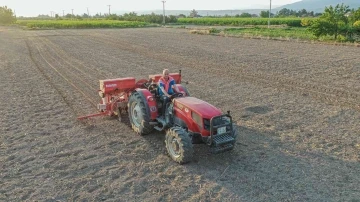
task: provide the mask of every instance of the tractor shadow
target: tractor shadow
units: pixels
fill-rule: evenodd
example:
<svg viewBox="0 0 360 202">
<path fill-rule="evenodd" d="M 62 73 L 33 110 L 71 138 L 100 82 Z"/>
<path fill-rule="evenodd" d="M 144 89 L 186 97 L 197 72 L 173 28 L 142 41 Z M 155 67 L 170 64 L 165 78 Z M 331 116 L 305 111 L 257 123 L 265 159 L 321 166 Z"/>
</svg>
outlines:
<svg viewBox="0 0 360 202">
<path fill-rule="evenodd" d="M 142 137 L 149 145 L 150 149 L 154 151 L 151 155 L 153 160 L 162 155 L 161 160 L 165 170 L 171 167 L 178 175 L 182 175 L 178 171 L 182 170 L 190 174 L 186 179 L 189 180 L 192 192 L 197 193 L 204 191 L 203 185 L 207 186 L 206 191 L 211 193 L 211 197 L 227 198 L 236 201 L 312 201 L 320 198 L 326 201 L 331 201 L 335 199 L 341 200 L 341 194 L 349 190 L 353 190 L 351 196 L 345 197 L 350 200 L 360 198 L 360 191 L 354 189 L 354 187 L 359 187 L 360 176 L 355 173 L 360 173 L 360 164 L 355 162 L 348 162 L 341 159 L 337 159 L 324 153 L 320 152 L 316 153 L 303 149 L 296 148 L 294 145 L 281 139 L 280 135 L 271 131 L 261 131 L 237 125 L 238 135 L 236 144 L 233 150 L 217 154 L 211 153 L 209 147 L 204 144 L 194 144 L 194 156 L 192 161 L 183 165 L 180 165 L 169 158 L 165 146 L 165 132 L 161 132 L 155 131 L 150 134 Z M 126 118 L 121 121 L 131 129 L 130 121 Z M 257 111 L 259 109 L 250 109 Z M 339 190 L 335 192 L 330 190 Z"/>
<path fill-rule="evenodd" d="M 295 148 L 293 144 L 282 141 L 276 133 L 272 132 L 262 132 L 241 126 L 237 126 L 238 130 L 238 135 L 235 148 L 231 151 L 224 152 L 219 154 L 211 154 L 206 145 L 194 145 L 195 152 L 193 161 L 187 164 L 183 165 L 188 171 L 196 176 L 201 176 L 201 182 L 205 183 L 210 182 L 214 183 L 213 192 L 220 197 L 225 197 L 223 191 L 226 190 L 236 199 L 241 199 L 245 201 L 279 201 L 287 200 L 294 201 L 312 201 L 313 199 L 320 198 L 330 201 L 337 197 L 340 201 L 341 192 L 345 192 L 353 187 L 359 187 L 359 183 L 360 177 L 351 173 L 360 172 L 360 164 L 353 162 L 349 162 L 329 156 L 328 154 L 311 152 Z M 359 198 L 360 192 L 353 191 L 354 195 L 349 198 L 349 200 Z M 339 190 L 337 193 L 330 190 Z M 316 189 L 311 189 L 308 187 L 316 187 Z M 330 186 L 327 182 L 333 182 Z"/>
</svg>

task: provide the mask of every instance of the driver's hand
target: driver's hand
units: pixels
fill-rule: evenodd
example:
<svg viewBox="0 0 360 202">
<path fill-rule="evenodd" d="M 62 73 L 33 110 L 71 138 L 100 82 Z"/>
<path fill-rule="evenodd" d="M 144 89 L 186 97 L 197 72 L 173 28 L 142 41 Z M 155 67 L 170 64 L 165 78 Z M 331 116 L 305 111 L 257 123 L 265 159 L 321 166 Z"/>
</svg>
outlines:
<svg viewBox="0 0 360 202">
<path fill-rule="evenodd" d="M 181 91 L 179 92 L 183 94 L 184 97 L 186 94 L 184 91 Z"/>
</svg>

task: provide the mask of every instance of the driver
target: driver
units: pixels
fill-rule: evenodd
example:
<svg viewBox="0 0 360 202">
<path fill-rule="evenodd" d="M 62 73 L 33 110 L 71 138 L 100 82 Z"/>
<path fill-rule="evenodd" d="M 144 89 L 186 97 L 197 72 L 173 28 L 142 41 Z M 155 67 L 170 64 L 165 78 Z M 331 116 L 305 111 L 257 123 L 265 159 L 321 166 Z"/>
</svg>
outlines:
<svg viewBox="0 0 360 202">
<path fill-rule="evenodd" d="M 162 77 L 160 78 L 158 83 L 159 87 L 159 95 L 161 96 L 166 95 L 164 96 L 169 97 L 173 94 L 174 94 L 174 88 L 176 92 L 180 92 L 178 88 L 175 84 L 175 80 L 170 76 L 169 75 L 169 70 L 164 68 Z"/>
<path fill-rule="evenodd" d="M 172 94 L 174 94 L 174 90 L 179 93 L 181 92 L 175 84 L 175 80 L 170 76 L 169 75 L 169 70 L 164 68 L 162 77 L 160 78 L 158 83 L 159 89 L 159 94 L 163 103 L 162 115 L 165 115 L 165 111 L 166 105 L 168 101 Z"/>
</svg>

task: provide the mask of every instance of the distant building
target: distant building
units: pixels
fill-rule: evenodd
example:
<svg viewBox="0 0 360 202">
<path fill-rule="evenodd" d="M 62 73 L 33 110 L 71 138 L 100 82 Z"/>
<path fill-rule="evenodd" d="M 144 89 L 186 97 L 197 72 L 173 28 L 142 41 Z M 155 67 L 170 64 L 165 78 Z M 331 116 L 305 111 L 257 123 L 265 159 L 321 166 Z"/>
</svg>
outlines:
<svg viewBox="0 0 360 202">
<path fill-rule="evenodd" d="M 353 13 L 349 12 L 345 14 L 346 17 L 350 17 L 352 14 Z"/>
</svg>

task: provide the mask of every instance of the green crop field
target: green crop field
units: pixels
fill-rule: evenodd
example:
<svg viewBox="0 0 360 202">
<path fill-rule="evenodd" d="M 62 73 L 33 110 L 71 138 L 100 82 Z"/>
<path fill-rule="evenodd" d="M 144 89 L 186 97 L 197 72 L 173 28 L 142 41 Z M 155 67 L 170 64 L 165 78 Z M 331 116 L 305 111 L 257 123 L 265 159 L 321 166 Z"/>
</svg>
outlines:
<svg viewBox="0 0 360 202">
<path fill-rule="evenodd" d="M 247 25 L 267 25 L 268 23 L 268 19 L 266 18 L 179 18 L 177 23 L 185 24 L 206 25 L 212 26 L 217 25 L 242 26 Z M 302 27 L 301 23 L 302 19 L 300 18 L 271 18 L 270 21 L 271 25 L 285 25 L 293 27 Z M 309 18 L 308 20 L 310 21 L 313 19 Z"/>
<path fill-rule="evenodd" d="M 130 28 L 141 27 L 150 26 L 150 24 L 149 23 L 133 21 L 126 21 L 106 20 L 18 20 L 17 23 L 18 25 L 25 26 L 30 29 L 42 29 L 53 28 L 57 29 L 86 28 Z"/>
<path fill-rule="evenodd" d="M 316 38 L 314 35 L 305 28 L 269 28 L 271 29 L 265 28 L 261 28 L 255 27 L 253 28 L 229 28 L 224 30 L 225 35 L 226 34 L 232 35 L 251 36 L 260 36 L 265 37 L 278 38 L 282 37 L 285 38 L 298 39 L 311 40 L 315 40 Z"/>
</svg>

